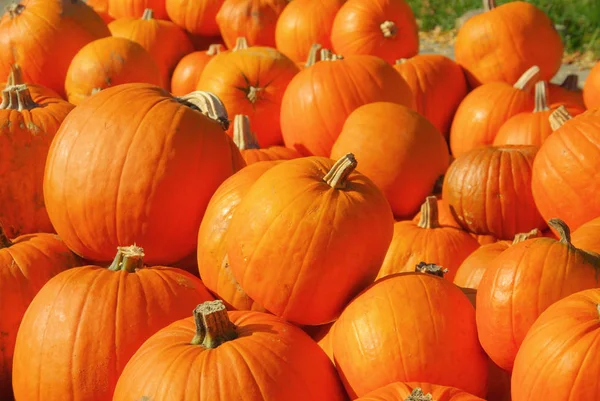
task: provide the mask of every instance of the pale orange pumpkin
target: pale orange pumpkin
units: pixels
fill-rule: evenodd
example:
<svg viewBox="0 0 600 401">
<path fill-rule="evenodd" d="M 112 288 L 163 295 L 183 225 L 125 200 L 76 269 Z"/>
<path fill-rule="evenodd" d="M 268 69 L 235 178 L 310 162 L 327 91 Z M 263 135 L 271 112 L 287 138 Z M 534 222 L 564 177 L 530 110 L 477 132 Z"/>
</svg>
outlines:
<svg viewBox="0 0 600 401">
<path fill-rule="evenodd" d="M 578 248 L 593 252 L 600 253 L 600 216 L 583 224 L 573 232 L 571 237 L 573 245 Z"/>
<path fill-rule="evenodd" d="M 176 96 L 182 96 L 195 90 L 205 66 L 212 58 L 221 53 L 223 47 L 219 44 L 211 44 L 207 50 L 190 53 L 183 57 L 178 63 L 171 77 L 171 93 Z"/>
<path fill-rule="evenodd" d="M 595 64 L 595 66 L 591 70 L 585 82 L 583 90 L 583 95 L 585 104 L 588 109 L 592 109 L 600 107 L 600 61 Z"/>
<path fill-rule="evenodd" d="M 169 19 L 186 31 L 193 35 L 206 36 L 214 36 L 219 35 L 220 31 L 216 21 L 216 16 L 225 0 L 162 0 L 165 6 Z"/>
</svg>

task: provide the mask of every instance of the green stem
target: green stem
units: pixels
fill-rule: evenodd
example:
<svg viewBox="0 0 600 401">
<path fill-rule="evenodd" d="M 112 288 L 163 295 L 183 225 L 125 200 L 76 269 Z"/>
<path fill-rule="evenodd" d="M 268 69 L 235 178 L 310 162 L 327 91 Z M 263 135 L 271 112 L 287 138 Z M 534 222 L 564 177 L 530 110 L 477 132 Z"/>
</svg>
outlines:
<svg viewBox="0 0 600 401">
<path fill-rule="evenodd" d="M 225 342 L 235 339 L 238 335 L 235 326 L 230 320 L 224 302 L 219 300 L 205 302 L 197 306 L 193 312 L 196 328 L 196 333 L 191 342 L 192 345 L 201 345 L 208 349 L 212 349 L 216 348 Z"/>
<path fill-rule="evenodd" d="M 112 263 L 108 268 L 108 270 L 115 271 L 119 271 L 123 270 L 128 272 L 133 273 L 140 269 L 144 267 L 143 259 L 144 255 L 144 251 L 142 248 L 135 245 L 125 247 L 117 247 L 117 253 Z"/>
</svg>

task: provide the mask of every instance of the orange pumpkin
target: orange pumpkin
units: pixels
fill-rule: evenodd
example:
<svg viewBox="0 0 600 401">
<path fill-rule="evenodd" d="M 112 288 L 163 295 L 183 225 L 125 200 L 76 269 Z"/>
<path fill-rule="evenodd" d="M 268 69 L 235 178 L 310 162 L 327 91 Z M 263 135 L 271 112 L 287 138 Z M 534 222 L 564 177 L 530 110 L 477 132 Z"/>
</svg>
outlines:
<svg viewBox="0 0 600 401">
<path fill-rule="evenodd" d="M 107 24 L 115 19 L 108 13 L 108 6 L 109 0 L 86 0 L 84 1 L 88 6 L 92 7 L 97 14 L 100 15 L 104 22 Z"/>
<path fill-rule="evenodd" d="M 459 228 L 463 229 L 455 219 L 449 206 L 444 199 L 441 198 L 441 195 L 438 195 L 436 204 L 438 221 L 441 226 L 447 226 Z M 412 221 L 418 224 L 423 218 L 423 213 L 422 215 L 423 208 L 421 207 L 418 213 L 413 217 Z"/>
<path fill-rule="evenodd" d="M 162 82 L 165 89 L 170 88 L 171 76 L 179 61 L 186 55 L 193 52 L 194 48 L 191 42 L 182 29 L 172 22 L 159 19 L 155 19 L 153 9 L 146 9 L 141 18 L 124 17 L 111 22 L 108 26 L 113 36 L 129 39 L 138 43 L 147 50 L 156 62 L 162 75 Z"/>
<path fill-rule="evenodd" d="M 356 399 L 356 401 L 397 401 L 401 400 L 414 401 L 425 401 L 429 400 L 442 401 L 485 401 L 481 398 L 470 394 L 462 390 L 452 387 L 438 385 L 426 383 L 416 383 L 394 382 L 376 390 L 362 397 Z"/>
<path fill-rule="evenodd" d="M 463 71 L 454 61 L 442 55 L 434 54 L 421 54 L 408 59 L 397 60 L 394 68 L 398 71 L 408 84 L 415 98 L 415 110 L 427 118 L 448 140 L 452 120 L 459 105 L 467 94 L 468 90 Z"/>
<path fill-rule="evenodd" d="M 8 76 L 12 64 L 17 64 L 21 67 L 24 81 L 41 85 L 53 90 L 64 97 L 64 81 L 71 60 L 82 47 L 94 40 L 110 36 L 110 32 L 101 17 L 81 0 L 27 0 L 9 5 L 5 14 L 0 17 L 0 77 Z"/>
<path fill-rule="evenodd" d="M 38 98 L 51 97 L 61 99 L 61 96 L 56 92 L 44 86 L 24 81 L 21 68 L 18 64 L 13 64 L 10 68 L 10 72 L 6 82 L 0 85 L 1 88 L 8 89 L 12 86 L 26 84 L 32 98 L 35 102 Z"/>
<path fill-rule="evenodd" d="M 108 87 L 128 83 L 139 82 L 162 86 L 162 79 L 160 71 L 152 56 L 138 43 L 124 38 L 110 36 L 94 41 L 86 45 L 75 55 L 68 70 L 65 82 L 65 89 L 69 102 L 76 105 L 99 91 Z"/>
<path fill-rule="evenodd" d="M 130 19 L 139 18 L 144 14 L 146 9 L 152 9 L 157 19 L 164 20 L 168 20 L 169 18 L 166 9 L 166 0 L 108 0 L 109 6 L 109 14 L 115 19 L 132 18 Z"/>
<path fill-rule="evenodd" d="M 116 246 L 134 242 L 145 247 L 148 263 L 170 264 L 185 257 L 196 249 L 197 233 L 207 204 L 218 186 L 227 178 L 245 165 L 234 143 L 224 132 L 227 116 L 223 106 L 212 94 L 194 93 L 182 98 L 173 98 L 165 91 L 156 86 L 134 83 L 121 85 L 103 90 L 85 101 L 73 111 L 65 121 L 52 144 L 45 170 L 44 197 L 50 218 L 57 232 L 72 250 L 87 259 L 97 261 L 107 261 Z"/>
<path fill-rule="evenodd" d="M 598 286 L 598 269 L 600 269 L 600 255 L 577 249 L 571 243 L 569 228 L 561 220 L 553 219 L 548 223 L 560 233 L 561 239 L 539 238 L 529 239 L 510 246 L 490 263 L 484 274 L 477 291 L 477 325 L 480 341 L 487 354 L 499 367 L 508 371 L 512 370 L 515 357 L 528 330 L 543 311 L 555 302 L 573 293 Z"/>
<path fill-rule="evenodd" d="M 331 34 L 332 47 L 335 52 L 347 56 L 359 54 L 364 54 L 377 56 L 392 64 L 399 58 L 408 58 L 418 55 L 419 48 L 418 26 L 410 5 L 404 0 L 348 0 L 340 9 L 334 19 Z"/>
<path fill-rule="evenodd" d="M 536 208 L 531 189 L 532 169 L 538 148 L 533 146 L 511 145 L 503 147 L 494 147 L 488 146 L 474 149 L 458 157 L 450 166 L 444 178 L 443 191 L 443 198 L 450 206 L 459 224 L 466 229 L 477 234 L 492 235 L 499 239 L 512 239 L 516 234 L 530 231 L 535 228 L 542 230 L 547 225 Z"/>
<path fill-rule="evenodd" d="M 199 303 L 213 299 L 199 279 L 180 269 L 159 266 L 144 267 L 142 248 L 134 246 L 119 248 L 117 254 L 109 268 L 91 265 L 70 269 L 58 274 L 45 284 L 32 301 L 24 316 L 17 335 L 14 357 L 13 380 L 15 398 L 34 401 L 73 401 L 77 400 L 104 401 L 111 399 L 118 378 L 128 361 L 147 338 L 165 326 L 185 316 Z"/>
<path fill-rule="evenodd" d="M 216 21 L 216 15 L 223 4 L 225 0 L 202 0 L 198 1 L 180 0 L 163 0 L 169 19 L 186 31 L 193 35 L 210 36 L 214 36 L 219 35 L 220 31 Z"/>
<path fill-rule="evenodd" d="M 265 147 L 279 145 L 283 142 L 280 125 L 280 113 L 283 96 L 289 83 L 299 70 L 295 63 L 277 50 L 267 47 L 251 47 L 230 52 L 220 57 L 215 57 L 206 66 L 197 85 L 197 89 L 214 93 L 223 101 L 230 115 L 244 114 L 249 116 L 260 146 Z M 228 133 L 233 136 L 232 128 Z"/>
<path fill-rule="evenodd" d="M 583 224 L 572 233 L 572 244 L 578 248 L 593 252 L 600 253 L 600 216 Z"/>
<path fill-rule="evenodd" d="M 333 350 L 337 368 L 351 398 L 364 396 L 370 392 L 397 381 L 417 381 L 457 387 L 479 396 L 485 396 L 487 373 L 487 358 L 479 344 L 475 322 L 475 311 L 468 298 L 459 288 L 449 281 L 429 273 L 413 272 L 393 275 L 381 279 L 358 296 L 347 306 L 335 324 L 333 335 Z M 432 271 L 437 266 L 429 265 L 424 267 Z"/>
<path fill-rule="evenodd" d="M 319 157 L 303 158 L 285 161 L 264 173 L 244 196 L 232 217 L 227 238 L 227 251 L 232 273 L 246 293 L 269 311 L 294 323 L 305 325 L 321 325 L 335 320 L 349 300 L 374 280 L 393 235 L 393 215 L 383 193 L 366 176 L 354 171 L 358 162 L 349 154 L 337 161 Z"/>
<path fill-rule="evenodd" d="M 600 61 L 595 64 L 595 65 L 591 70 L 588 75 L 585 82 L 583 90 L 583 95 L 585 104 L 588 109 L 594 109 L 600 107 Z"/>
<path fill-rule="evenodd" d="M 563 48 L 562 41 L 551 20 L 544 12 L 531 3 L 520 1 L 514 1 L 498 6 L 495 0 L 483 0 L 484 14 L 474 16 L 465 22 L 458 32 L 454 47 L 456 60 L 465 70 L 470 84 L 474 87 L 484 83 L 497 82 L 514 83 L 532 64 L 539 65 L 541 72 L 541 79 L 550 81 L 559 69 L 562 62 Z"/>
<path fill-rule="evenodd" d="M 391 102 L 414 108 L 414 100 L 410 88 L 401 76 L 387 63 L 378 57 L 367 55 L 356 55 L 345 57 L 332 54 L 328 49 L 321 49 L 321 61 L 299 72 L 290 83 L 283 97 L 281 111 L 281 129 L 286 146 L 295 148 L 303 155 L 330 156 L 333 145 L 340 133 L 348 116 L 359 107 L 374 102 Z"/>
<path fill-rule="evenodd" d="M 457 157 L 477 147 L 492 144 L 500 128 L 508 119 L 517 114 L 531 110 L 535 104 L 535 100 L 533 88 L 538 80 L 539 68 L 534 66 L 530 69 L 512 86 L 503 82 L 496 82 L 483 85 L 470 92 L 461 103 L 458 108 L 451 126 L 450 137 L 450 146 L 452 154 Z"/>
<path fill-rule="evenodd" d="M 552 101 L 551 107 L 555 104 L 568 104 L 576 106 L 582 110 L 586 109 L 583 98 L 583 92 L 579 86 L 579 77 L 575 74 L 571 74 L 566 76 L 563 82 L 560 84 L 549 83 L 549 97 Z"/>
<path fill-rule="evenodd" d="M 198 51 L 188 54 L 181 59 L 173 72 L 171 82 L 171 93 L 175 96 L 182 96 L 195 90 L 206 65 L 213 57 L 221 53 L 222 47 L 220 44 L 212 44 L 206 51 Z"/>
<path fill-rule="evenodd" d="M 332 342 L 333 332 L 335 321 L 327 324 L 318 326 L 305 326 L 304 331 L 311 336 L 311 337 L 321 348 L 327 355 L 331 361 L 335 364 L 333 353 L 333 346 Z"/>
</svg>

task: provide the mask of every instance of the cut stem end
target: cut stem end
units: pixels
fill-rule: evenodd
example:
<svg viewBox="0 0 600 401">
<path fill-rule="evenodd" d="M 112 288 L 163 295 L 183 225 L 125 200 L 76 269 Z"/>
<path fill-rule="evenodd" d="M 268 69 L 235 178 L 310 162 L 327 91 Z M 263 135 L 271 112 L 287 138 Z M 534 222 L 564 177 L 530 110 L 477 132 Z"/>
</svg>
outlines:
<svg viewBox="0 0 600 401">
<path fill-rule="evenodd" d="M 208 349 L 212 349 L 216 348 L 225 342 L 230 341 L 238 337 L 235 326 L 230 320 L 224 302 L 219 300 L 205 302 L 197 306 L 193 312 L 196 326 L 196 333 L 194 337 L 191 341 L 191 345 L 200 345 Z"/>
<path fill-rule="evenodd" d="M 108 270 L 115 271 L 119 271 L 123 270 L 130 273 L 134 273 L 138 270 L 144 268 L 143 260 L 144 254 L 144 250 L 140 247 L 135 244 L 127 247 L 117 247 L 117 253 L 114 260 L 108 268 Z"/>
</svg>

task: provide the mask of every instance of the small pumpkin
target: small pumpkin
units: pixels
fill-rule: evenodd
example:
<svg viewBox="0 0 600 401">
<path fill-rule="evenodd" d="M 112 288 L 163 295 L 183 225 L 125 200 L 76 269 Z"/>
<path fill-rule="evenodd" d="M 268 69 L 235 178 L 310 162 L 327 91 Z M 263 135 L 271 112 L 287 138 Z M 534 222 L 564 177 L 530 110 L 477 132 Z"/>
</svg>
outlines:
<svg viewBox="0 0 600 401">
<path fill-rule="evenodd" d="M 552 83 L 549 84 L 549 97 L 553 102 L 551 106 L 555 104 L 559 105 L 562 104 L 568 104 L 576 106 L 584 111 L 586 108 L 583 97 L 583 92 L 579 85 L 579 76 L 576 74 L 570 74 L 565 77 L 562 83 L 558 84 Z"/>
<path fill-rule="evenodd" d="M 108 0 L 109 6 L 109 14 L 115 19 L 132 18 L 139 18 L 144 14 L 146 9 L 152 9 L 157 19 L 164 20 L 168 20 L 169 18 L 166 8 L 166 0 Z"/>
<path fill-rule="evenodd" d="M 438 401 L 485 401 L 481 398 L 470 394 L 462 390 L 452 387 L 438 385 L 426 383 L 417 383 L 395 382 L 389 384 L 366 395 L 355 400 L 358 401 L 429 401 L 433 400 Z"/>
<path fill-rule="evenodd" d="M 193 35 L 208 36 L 215 36 L 219 35 L 220 31 L 216 21 L 216 16 L 225 0 L 201 0 L 197 1 L 181 0 L 166 0 L 164 3 L 169 19 L 186 31 Z"/>
<path fill-rule="evenodd" d="M 585 105 L 588 109 L 594 109 L 600 107 L 600 62 L 599 60 L 590 71 L 586 79 L 583 89 L 583 94 Z"/>
<path fill-rule="evenodd" d="M 223 47 L 219 44 L 211 44 L 207 50 L 201 51 L 196 51 L 188 54 L 179 61 L 171 77 L 171 93 L 175 96 L 182 96 L 195 90 L 206 65 L 212 58 L 221 53 Z"/>
</svg>

